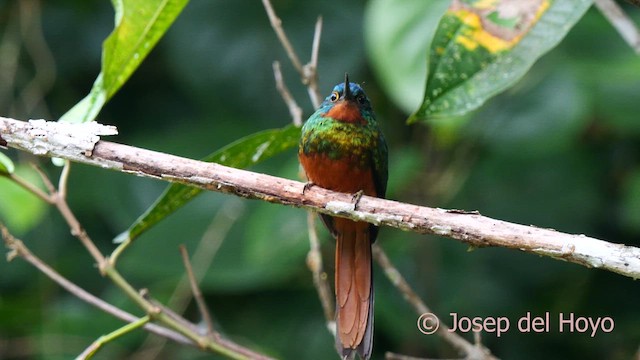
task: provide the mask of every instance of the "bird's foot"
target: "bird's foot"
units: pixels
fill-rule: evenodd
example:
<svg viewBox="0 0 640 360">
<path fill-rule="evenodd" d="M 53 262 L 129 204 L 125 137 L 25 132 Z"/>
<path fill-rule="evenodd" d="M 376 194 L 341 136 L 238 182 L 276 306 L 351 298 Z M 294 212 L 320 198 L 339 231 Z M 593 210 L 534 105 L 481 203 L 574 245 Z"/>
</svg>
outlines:
<svg viewBox="0 0 640 360">
<path fill-rule="evenodd" d="M 311 187 L 316 186 L 316 184 L 310 181 L 309 181 L 304 185 L 302 193 L 304 195 L 306 191 L 310 189 Z"/>
<path fill-rule="evenodd" d="M 364 192 L 363 190 L 359 190 L 359 191 L 353 194 L 352 197 L 352 201 L 354 204 L 354 210 L 357 210 L 358 205 L 361 199 L 364 194 Z"/>
</svg>

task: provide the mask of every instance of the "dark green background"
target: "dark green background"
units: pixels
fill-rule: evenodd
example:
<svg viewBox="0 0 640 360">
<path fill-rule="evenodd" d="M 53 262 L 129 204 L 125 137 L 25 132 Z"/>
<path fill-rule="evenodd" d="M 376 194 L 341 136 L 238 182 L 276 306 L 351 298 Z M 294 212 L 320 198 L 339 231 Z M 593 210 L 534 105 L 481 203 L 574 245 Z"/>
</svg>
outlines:
<svg viewBox="0 0 640 360">
<path fill-rule="evenodd" d="M 348 70 L 351 79 L 364 84 L 390 145 L 389 198 L 424 205 L 480 211 L 490 217 L 640 246 L 640 120 L 637 113 L 640 90 L 640 61 L 600 13 L 591 9 L 558 47 L 543 57 L 515 87 L 493 99 L 454 130 L 422 125 L 405 126 L 406 115 L 390 99 L 385 83 L 380 83 L 364 45 L 363 22 L 368 2 L 273 1 L 295 46 L 304 59 L 308 57 L 316 16 L 325 17 L 319 67 L 321 92 L 328 93 Z M 467 316 L 505 316 L 511 319 L 512 329 L 504 335 L 483 334 L 482 342 L 503 359 L 630 359 L 640 344 L 640 285 L 627 277 L 511 250 L 492 248 L 470 251 L 458 241 L 383 228 L 378 241 L 425 302 L 450 324 L 449 312 Z M 314 110 L 269 25 L 260 1 L 192 1 L 139 69 L 97 118 L 100 123 L 117 125 L 120 134 L 113 141 L 198 159 L 241 137 L 265 129 L 285 126 L 291 119 L 274 86 L 271 61 L 281 60 L 288 85 L 307 116 Z M 177 246 L 184 243 L 192 252 L 215 215 L 230 208 L 241 211 L 201 285 L 219 330 L 240 343 L 279 358 L 332 359 L 335 353 L 305 261 L 308 248 L 305 211 L 207 192 L 140 238 L 122 257 L 118 267 L 134 286 L 148 288 L 153 296 L 165 301 L 184 272 Z M 113 27 L 113 14 L 109 1 L 45 1 L 40 18 L 53 63 L 20 38 L 13 25 L 18 15 L 18 2 L 0 2 L 0 44 L 13 39 L 21 51 L 14 84 L 0 84 L 0 115 L 22 119 L 39 118 L 57 119 L 86 94 L 99 71 L 101 43 Z M 0 260 L 0 358 L 68 359 L 77 355 L 97 337 L 123 324 L 70 295 L 20 259 L 10 263 Z M 92 238 L 106 254 L 113 250 L 112 239 L 135 220 L 165 188 L 165 183 L 74 164 L 69 184 L 69 203 Z M 93 268 L 93 262 L 54 209 L 41 206 L 42 213 L 30 208 L 34 224 L 21 225 L 2 219 L 34 252 L 69 279 L 102 298 L 137 314 L 137 309 Z M 450 346 L 435 336 L 418 333 L 415 314 L 376 266 L 376 304 L 375 359 L 381 359 L 385 351 L 425 357 L 456 357 Z M 616 328 L 609 334 L 570 334 L 557 331 L 558 313 L 614 318 Z M 55 81 L 41 103 L 31 109 L 23 105 L 24 90 L 37 71 L 55 69 Z M 130 358 L 139 353 L 146 334 L 138 331 L 105 346 L 96 359 Z M 267 161 L 254 170 L 297 180 L 298 165 L 294 150 Z M 544 334 L 521 334 L 513 326 L 528 310 L 534 314 L 551 313 L 551 332 Z M 159 359 L 219 357 L 169 343 Z M 60 171 L 46 159 L 35 159 L 12 150 L 2 150 L 22 167 L 37 160 L 55 180 Z M 333 242 L 324 229 L 319 229 L 327 268 L 332 277 Z M 0 179 L 0 196 L 8 196 L 8 184 Z M 186 317 L 197 321 L 197 310 L 191 306 Z M 638 9 L 626 8 L 637 18 Z"/>
</svg>

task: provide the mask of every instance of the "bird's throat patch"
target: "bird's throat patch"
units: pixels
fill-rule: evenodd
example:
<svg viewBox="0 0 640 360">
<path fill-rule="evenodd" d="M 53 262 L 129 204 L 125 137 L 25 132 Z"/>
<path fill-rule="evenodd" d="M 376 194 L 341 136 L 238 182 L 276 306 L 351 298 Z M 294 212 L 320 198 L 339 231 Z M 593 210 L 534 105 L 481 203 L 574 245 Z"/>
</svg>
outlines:
<svg viewBox="0 0 640 360">
<path fill-rule="evenodd" d="M 356 104 L 347 101 L 343 101 L 335 104 L 330 110 L 326 112 L 324 116 L 329 117 L 342 122 L 353 123 L 359 123 L 363 124 L 366 123 L 359 110 Z"/>
</svg>

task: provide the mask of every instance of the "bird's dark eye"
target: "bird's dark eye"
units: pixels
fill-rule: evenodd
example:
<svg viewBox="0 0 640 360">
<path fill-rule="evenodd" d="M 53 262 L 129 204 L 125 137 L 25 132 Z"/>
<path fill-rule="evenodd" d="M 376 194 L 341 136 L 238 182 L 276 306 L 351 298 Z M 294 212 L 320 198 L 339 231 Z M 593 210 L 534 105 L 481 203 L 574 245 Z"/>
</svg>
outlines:
<svg viewBox="0 0 640 360">
<path fill-rule="evenodd" d="M 365 96 L 361 95 L 360 95 L 356 98 L 357 102 L 361 105 L 364 105 L 366 103 L 366 99 Z"/>
<path fill-rule="evenodd" d="M 330 96 L 330 98 L 329 98 L 331 102 L 336 102 L 340 97 L 339 93 L 337 91 L 333 91 Z"/>
</svg>

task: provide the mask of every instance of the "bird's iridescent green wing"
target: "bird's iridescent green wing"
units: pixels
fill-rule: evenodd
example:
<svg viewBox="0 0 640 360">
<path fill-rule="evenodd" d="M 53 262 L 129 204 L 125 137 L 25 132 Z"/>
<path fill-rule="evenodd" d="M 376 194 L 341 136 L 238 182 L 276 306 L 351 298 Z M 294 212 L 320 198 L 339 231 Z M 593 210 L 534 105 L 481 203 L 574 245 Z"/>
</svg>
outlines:
<svg viewBox="0 0 640 360">
<path fill-rule="evenodd" d="M 388 149 L 385 138 L 381 132 L 378 132 L 377 146 L 374 150 L 373 159 L 373 174 L 377 197 L 384 198 L 386 194 L 387 183 L 388 179 Z"/>
</svg>

